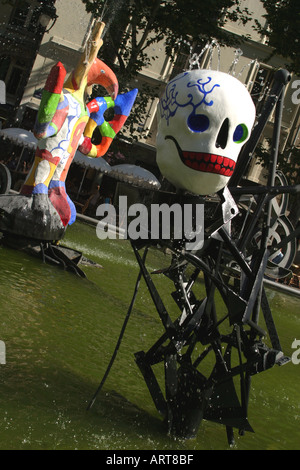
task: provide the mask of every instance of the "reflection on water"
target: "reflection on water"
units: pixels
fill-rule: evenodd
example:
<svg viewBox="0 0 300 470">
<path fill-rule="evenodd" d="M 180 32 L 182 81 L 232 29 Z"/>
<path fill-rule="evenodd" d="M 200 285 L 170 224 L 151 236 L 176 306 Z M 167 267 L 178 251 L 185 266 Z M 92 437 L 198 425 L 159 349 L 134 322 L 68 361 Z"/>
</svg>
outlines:
<svg viewBox="0 0 300 470">
<path fill-rule="evenodd" d="M 125 241 L 98 241 L 94 228 L 77 223 L 68 230 L 64 245 L 83 251 L 84 255 L 101 264 L 104 268 L 84 267 L 88 279 L 81 278 L 19 252 L 0 246 L 0 302 L 1 312 L 0 339 L 6 343 L 6 365 L 0 365 L 0 419 L 2 426 L 0 449 L 157 449 L 161 450 L 196 449 L 224 449 L 228 447 L 224 427 L 205 421 L 200 426 L 197 439 L 184 442 L 172 439 L 166 435 L 164 426 L 156 411 L 143 379 L 134 361 L 134 353 L 149 348 L 161 333 L 161 325 L 145 287 L 141 285 L 140 292 L 116 360 L 103 389 L 91 410 L 86 413 L 86 407 L 100 382 L 113 352 L 133 291 L 138 271 L 129 243 Z M 249 409 L 249 421 L 255 431 L 242 437 L 236 436 L 236 449 L 299 449 L 300 400 L 299 367 L 290 363 L 253 377 Z M 296 336 L 300 339 L 299 300 L 268 290 L 277 327 L 285 354 L 292 355 L 291 345 Z M 169 261 L 162 253 L 154 252 L 149 255 L 151 268 L 160 268 Z"/>
</svg>

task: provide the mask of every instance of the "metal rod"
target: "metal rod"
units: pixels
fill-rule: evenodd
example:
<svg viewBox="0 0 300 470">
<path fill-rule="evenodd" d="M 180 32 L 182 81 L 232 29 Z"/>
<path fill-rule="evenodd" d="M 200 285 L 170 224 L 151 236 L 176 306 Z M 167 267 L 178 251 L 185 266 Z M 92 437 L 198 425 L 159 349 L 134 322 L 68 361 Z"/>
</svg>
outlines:
<svg viewBox="0 0 300 470">
<path fill-rule="evenodd" d="M 132 311 L 136 298 L 139 287 L 142 274 L 142 270 L 140 270 L 137 279 L 135 287 L 133 296 L 125 318 L 118 340 L 114 351 L 108 366 L 100 384 L 97 389 L 95 393 L 87 407 L 87 411 L 92 407 L 95 401 L 98 394 L 101 390 L 105 382 L 113 364 L 120 346 L 123 337 L 125 332 L 126 327 Z M 146 248 L 144 252 L 143 259 L 144 263 L 147 255 L 148 248 Z"/>
<path fill-rule="evenodd" d="M 250 139 L 242 150 L 238 159 L 234 173 L 229 182 L 229 188 L 238 186 L 252 158 L 257 145 L 271 114 L 278 100 L 278 98 L 282 93 L 287 83 L 291 80 L 291 76 L 287 70 L 281 69 L 276 72 L 274 78 L 274 84 L 270 93 L 269 99 L 268 99 L 257 124 L 253 129 Z"/>
</svg>

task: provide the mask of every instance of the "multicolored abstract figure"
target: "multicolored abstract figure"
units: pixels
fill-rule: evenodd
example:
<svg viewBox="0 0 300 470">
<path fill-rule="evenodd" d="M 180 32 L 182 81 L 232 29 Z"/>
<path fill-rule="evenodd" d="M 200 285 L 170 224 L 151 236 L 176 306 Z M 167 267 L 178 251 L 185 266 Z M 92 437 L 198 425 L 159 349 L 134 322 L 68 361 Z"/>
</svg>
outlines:
<svg viewBox="0 0 300 470">
<path fill-rule="evenodd" d="M 84 132 L 84 141 L 79 147 L 79 149 L 82 153 L 91 157 L 101 157 L 106 153 L 111 144 L 113 139 L 123 126 L 128 117 L 135 100 L 138 90 L 134 89 L 122 95 L 118 95 L 115 101 L 108 97 L 98 97 L 91 101 L 87 106 L 90 113 L 90 118 Z M 92 144 L 91 138 L 97 126 L 99 128 L 102 138 L 101 143 L 97 145 Z M 109 122 L 104 119 L 104 112 L 108 109 L 114 107 L 115 113 L 114 118 Z"/>
<path fill-rule="evenodd" d="M 99 157 L 105 154 L 113 139 L 128 117 L 136 96 L 137 90 L 118 96 L 118 81 L 112 70 L 96 57 L 102 42 L 101 36 L 104 26 L 101 22 L 95 29 L 90 47 L 89 56 L 83 55 L 77 67 L 65 82 L 66 71 L 63 65 L 59 62 L 52 68 L 43 91 L 41 103 L 36 122 L 34 132 L 39 142 L 32 168 L 18 196 L 4 196 L 0 198 L 0 230 L 25 237 L 51 241 L 61 239 L 68 224 L 72 224 L 76 218 L 76 209 L 66 192 L 65 183 L 69 168 L 79 145 L 82 152 L 90 156 Z M 87 90 L 95 84 L 102 85 L 110 96 L 105 98 L 96 98 L 86 105 Z M 91 142 L 92 133 L 99 124 L 103 142 L 95 149 Z M 111 124 L 105 121 L 103 114 L 108 107 L 115 107 L 115 115 Z"/>
<path fill-rule="evenodd" d="M 233 76 L 218 71 L 198 69 L 181 73 L 169 82 L 158 106 L 157 162 L 162 174 L 176 187 L 197 195 L 206 195 L 213 194 L 225 187 L 233 173 L 242 146 L 249 139 L 255 118 L 255 107 L 249 93 L 243 84 Z"/>
</svg>

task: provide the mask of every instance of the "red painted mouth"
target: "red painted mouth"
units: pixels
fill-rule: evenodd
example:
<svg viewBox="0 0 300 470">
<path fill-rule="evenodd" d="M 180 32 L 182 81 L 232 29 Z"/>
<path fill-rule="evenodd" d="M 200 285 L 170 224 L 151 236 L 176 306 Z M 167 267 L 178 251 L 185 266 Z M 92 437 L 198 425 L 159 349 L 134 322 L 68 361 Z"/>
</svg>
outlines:
<svg viewBox="0 0 300 470">
<path fill-rule="evenodd" d="M 195 170 L 204 172 L 213 173 L 230 177 L 232 176 L 236 163 L 231 159 L 227 157 L 220 156 L 213 154 L 204 153 L 183 151 L 181 155 L 181 159 L 185 165 Z"/>
<path fill-rule="evenodd" d="M 231 177 L 234 171 L 236 165 L 235 161 L 229 158 L 213 154 L 198 152 L 183 151 L 177 141 L 173 136 L 168 135 L 164 139 L 173 141 L 176 147 L 181 160 L 185 165 L 194 170 L 222 175 L 229 177 Z"/>
</svg>

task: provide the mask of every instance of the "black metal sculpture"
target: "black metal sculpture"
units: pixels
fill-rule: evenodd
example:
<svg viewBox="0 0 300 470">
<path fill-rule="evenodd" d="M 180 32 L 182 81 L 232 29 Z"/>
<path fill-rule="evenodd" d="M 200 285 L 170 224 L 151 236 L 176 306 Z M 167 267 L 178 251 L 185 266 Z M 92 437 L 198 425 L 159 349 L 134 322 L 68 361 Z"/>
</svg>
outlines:
<svg viewBox="0 0 300 470">
<path fill-rule="evenodd" d="M 176 193 L 159 193 L 159 202 L 180 203 L 205 204 L 205 234 L 203 247 L 197 252 L 185 250 L 185 240 L 159 239 L 160 248 L 168 249 L 172 256 L 170 267 L 150 274 L 146 265 L 147 250 L 158 241 L 130 240 L 140 271 L 135 293 L 122 330 L 123 335 L 135 299 L 140 278 L 144 279 L 165 331 L 147 352 L 140 351 L 135 354 L 135 358 L 157 409 L 165 419 L 169 433 L 183 438 L 194 437 L 203 418 L 225 425 L 229 443 L 234 443 L 233 428 L 237 428 L 241 434 L 253 430 L 248 421 L 248 405 L 252 376 L 274 366 L 286 364 L 290 359 L 284 355 L 264 287 L 264 279 L 266 275 L 279 278 L 287 275 L 295 253 L 295 240 L 299 232 L 286 221 L 281 225 L 288 224 L 284 237 L 279 241 L 272 236 L 272 228 L 280 223 L 284 210 L 274 214 L 273 201 L 276 196 L 297 193 L 300 187 L 284 185 L 275 184 L 277 160 L 284 90 L 290 78 L 289 73 L 281 69 L 275 76 L 275 81 L 269 100 L 251 137 L 239 157 L 236 170 L 228 185 L 213 198 Z M 243 177 L 265 125 L 275 106 L 275 119 L 272 152 L 267 186 L 249 185 Z M 175 321 L 167 310 L 154 280 L 160 275 L 167 276 L 175 285 L 171 294 L 180 311 Z M 165 391 L 161 389 L 152 366 L 162 364 L 165 371 Z M 285 265 L 280 267 L 273 261 L 274 255 L 280 249 L 287 255 Z M 194 292 L 200 275 L 203 280 L 204 290 L 201 297 Z M 120 337 L 116 350 L 105 376 L 90 404 L 90 408 L 102 386 L 120 344 Z M 266 331 L 259 324 L 260 311 L 263 315 Z M 218 307 L 216 300 L 217 296 L 222 299 L 222 308 Z M 268 336 L 272 345 L 267 346 L 263 339 Z M 244 201 L 250 195 L 253 204 Z"/>
<path fill-rule="evenodd" d="M 173 260 L 169 269 L 163 272 L 174 282 L 175 290 L 172 295 L 182 313 L 175 321 L 171 320 L 142 258 L 139 245 L 132 240 L 132 246 L 144 278 L 166 332 L 147 352 L 136 352 L 136 361 L 143 375 L 158 411 L 166 417 L 169 432 L 184 437 L 194 436 L 202 419 L 211 420 L 225 425 L 230 444 L 233 439 L 233 428 L 238 428 L 241 433 L 252 430 L 247 418 L 247 410 L 252 376 L 277 364 L 282 365 L 289 361 L 282 350 L 264 287 L 264 276 L 274 270 L 277 278 L 286 276 L 295 254 L 295 239 L 298 233 L 294 230 L 278 244 L 271 244 L 271 230 L 276 221 L 272 219 L 272 200 L 279 194 L 290 194 L 299 191 L 299 187 L 285 186 L 275 186 L 275 181 L 284 89 L 289 79 L 287 71 L 279 71 L 275 78 L 275 83 L 268 102 L 254 133 L 239 158 L 237 167 L 229 186 L 233 199 L 223 190 L 213 216 L 209 216 L 207 207 L 205 222 L 205 242 L 201 252 L 186 252 L 182 246 L 160 240 L 160 245 L 165 246 L 172 252 Z M 266 122 L 274 106 L 276 111 L 271 161 L 267 186 L 246 186 L 242 179 L 256 145 Z M 279 268 L 269 260 L 273 252 L 289 247 L 290 255 L 285 268 Z M 160 362 L 165 366 L 165 399 L 158 385 L 151 366 Z M 194 283 L 202 271 L 207 295 L 203 299 L 197 299 L 193 292 Z M 255 208 L 248 213 L 241 206 L 241 196 L 254 195 Z M 205 373 L 201 368 L 208 355 L 213 356 L 211 371 Z M 215 301 L 217 291 L 223 299 L 225 310 L 218 312 Z M 260 309 L 263 314 L 267 331 L 258 326 Z M 271 340 L 271 348 L 262 341 L 267 335 Z M 237 375 L 240 379 L 239 392 L 234 381 Z M 230 219 L 232 223 L 231 232 L 227 229 Z M 205 202 L 196 197 L 195 204 Z M 230 267 L 233 263 L 238 270 L 234 271 Z M 237 354 L 235 363 L 233 359 L 234 350 Z M 189 266 L 194 270 L 187 275 Z M 239 211 L 242 216 L 235 219 Z M 259 231 L 259 242 L 255 236 Z"/>
</svg>

